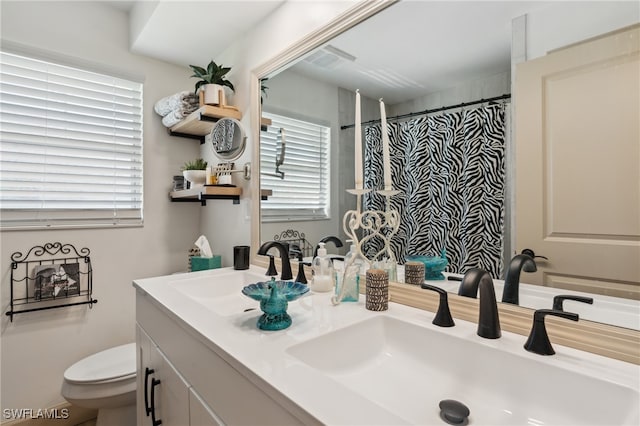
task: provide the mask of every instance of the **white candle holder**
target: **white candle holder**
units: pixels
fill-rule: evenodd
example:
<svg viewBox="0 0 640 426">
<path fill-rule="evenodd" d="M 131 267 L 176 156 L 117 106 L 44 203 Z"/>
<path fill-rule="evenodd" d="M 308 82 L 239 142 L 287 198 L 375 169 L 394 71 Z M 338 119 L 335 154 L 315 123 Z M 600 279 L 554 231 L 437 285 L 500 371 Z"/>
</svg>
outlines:
<svg viewBox="0 0 640 426">
<path fill-rule="evenodd" d="M 347 271 L 358 256 L 362 259 L 372 263 L 379 259 L 382 255 L 387 254 L 388 262 L 396 263 L 396 258 L 390 246 L 391 239 L 397 233 L 400 223 L 400 219 L 399 212 L 390 206 L 390 198 L 402 192 L 395 190 L 387 190 L 375 191 L 386 197 L 385 210 L 368 210 L 362 211 L 362 195 L 370 192 L 370 189 L 348 189 L 347 192 L 357 196 L 356 206 L 356 210 L 348 210 L 343 217 L 343 227 L 344 231 L 353 242 L 355 249 L 355 254 L 352 258 L 349 263 L 344 265 L 342 290 L 339 295 L 332 297 L 332 304 L 337 305 L 342 301 L 346 280 Z M 384 247 L 380 250 L 370 259 L 363 254 L 362 245 L 375 238 L 381 238 L 384 242 Z M 364 235 L 362 239 L 359 238 L 357 232 L 360 228 Z"/>
<path fill-rule="evenodd" d="M 386 253 L 389 259 L 395 262 L 395 256 L 390 246 L 391 239 L 397 233 L 400 223 L 400 216 L 398 211 L 391 208 L 390 201 L 391 197 L 401 193 L 401 191 L 395 190 L 381 190 L 375 191 L 386 198 L 385 210 L 369 210 L 361 211 L 362 195 L 370 192 L 370 189 L 350 189 L 346 192 L 357 196 L 356 206 L 356 210 L 350 210 L 346 212 L 343 218 L 343 228 L 345 232 L 353 242 L 357 254 L 368 261 L 373 262 L 377 260 Z M 378 237 L 384 241 L 384 246 L 371 259 L 364 255 L 362 248 L 363 244 Z M 360 228 L 365 235 L 360 239 L 357 232 Z"/>
</svg>

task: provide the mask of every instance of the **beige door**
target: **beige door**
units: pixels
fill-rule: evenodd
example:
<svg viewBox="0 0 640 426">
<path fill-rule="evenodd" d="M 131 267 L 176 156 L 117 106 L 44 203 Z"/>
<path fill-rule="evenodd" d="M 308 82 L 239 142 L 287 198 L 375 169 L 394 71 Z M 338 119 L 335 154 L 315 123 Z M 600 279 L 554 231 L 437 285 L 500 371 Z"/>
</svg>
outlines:
<svg viewBox="0 0 640 426">
<path fill-rule="evenodd" d="M 550 260 L 538 262 L 538 273 L 526 275 L 526 281 L 547 286 L 640 299 L 640 55 L 639 51 L 640 25 L 553 52 L 544 57 L 520 64 L 516 70 L 515 100 L 516 202 L 516 251 L 530 247 L 536 254 L 546 256 Z"/>
</svg>

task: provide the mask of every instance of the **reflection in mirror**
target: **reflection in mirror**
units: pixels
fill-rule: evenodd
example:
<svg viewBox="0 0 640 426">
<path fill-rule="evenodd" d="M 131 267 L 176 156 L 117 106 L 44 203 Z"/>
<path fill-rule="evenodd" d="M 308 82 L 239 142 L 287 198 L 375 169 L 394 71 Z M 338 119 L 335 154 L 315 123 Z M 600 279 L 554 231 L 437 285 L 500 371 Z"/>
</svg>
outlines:
<svg viewBox="0 0 640 426">
<path fill-rule="evenodd" d="M 240 157 L 244 151 L 246 142 L 246 134 L 242 125 L 238 120 L 231 118 L 222 118 L 216 122 L 211 131 L 210 136 L 212 143 L 213 154 L 222 160 L 228 161 L 232 161 Z"/>
<path fill-rule="evenodd" d="M 278 216 L 273 214 L 274 206 L 262 203 L 261 241 L 267 241 L 289 228 L 304 233 L 312 246 L 330 234 L 346 241 L 341 222 L 344 212 L 355 208 L 355 199 L 345 191 L 354 187 L 354 91 L 359 88 L 362 98 L 362 122 L 380 119 L 379 98 L 384 98 L 391 136 L 403 142 L 420 128 L 436 128 L 443 121 L 461 122 L 465 117 L 491 106 L 485 103 L 419 116 L 408 114 L 511 94 L 512 66 L 510 47 L 525 49 L 525 40 L 518 37 L 525 13 L 540 27 L 528 29 L 531 58 L 544 56 L 548 51 L 629 25 L 629 14 L 637 16 L 637 6 L 617 4 L 609 9 L 599 28 L 582 28 L 569 35 L 559 33 L 550 20 L 548 29 L 543 21 L 553 15 L 562 16 L 603 15 L 602 5 L 569 4 L 555 5 L 548 2 L 514 2 L 497 4 L 489 2 L 400 2 L 335 38 L 320 48 L 269 76 L 269 93 L 262 106 L 264 114 L 328 127 L 329 147 L 326 175 L 315 174 L 316 193 L 322 193 L 321 202 L 313 214 L 296 215 L 294 201 L 302 201 L 305 196 L 294 191 L 303 184 L 295 184 L 291 189 L 292 196 Z M 464 225 L 460 231 L 471 238 L 470 249 L 485 243 L 487 229 L 498 229 L 498 240 L 487 243 L 494 265 L 493 277 L 502 277 L 513 255 L 528 245 L 512 245 L 513 214 L 511 210 L 514 172 L 513 157 L 509 151 L 518 141 L 510 142 L 511 128 L 510 106 L 498 105 L 498 111 L 504 111 L 504 174 L 501 178 L 507 185 L 487 195 L 503 194 L 502 205 L 489 208 L 491 221 L 472 227 Z M 543 306 L 520 293 L 520 305 L 550 308 L 554 294 L 582 294 L 575 288 L 561 290 L 525 285 L 520 288 L 530 290 Z M 451 238 L 441 232 L 438 240 L 428 247 L 408 242 L 399 258 L 414 254 L 436 255 L 445 244 L 448 257 L 454 253 L 448 244 L 458 244 L 461 237 Z M 601 311 L 607 306 L 640 317 L 640 303 L 606 295 L 585 308 Z M 279 127 L 274 125 L 261 134 L 261 160 L 266 159 L 272 173 L 276 153 L 263 150 L 262 145 Z M 414 227 L 430 233 L 434 220 L 415 215 L 416 209 L 407 210 L 407 220 L 416 220 Z M 585 318 L 640 329 L 640 324 L 624 324 L 584 311 L 574 303 L 568 305 Z M 317 149 L 307 151 L 299 172 L 323 162 Z M 380 124 L 373 122 L 363 128 L 364 139 L 370 134 L 373 146 L 379 146 Z M 487 267 L 470 256 L 469 263 L 461 262 L 449 271 L 461 274 L 471 267 Z M 403 163 L 412 167 L 411 159 L 397 157 L 392 166 L 394 178 L 398 180 Z M 465 24 L 460 16 L 482 16 L 482 26 Z M 441 160 L 432 153 L 427 166 L 431 173 L 438 171 Z M 456 293 L 460 282 L 441 281 L 433 283 Z M 452 36 L 447 39 L 421 31 L 438 31 L 443 29 Z M 452 167 L 465 160 L 456 160 L 448 173 L 462 178 L 465 173 Z M 394 28 L 394 40 L 387 40 L 380 28 Z M 369 174 L 369 185 L 379 185 L 379 174 Z M 419 52 L 409 40 L 422 40 Z M 297 164 L 288 151 L 285 163 Z M 489 172 L 495 171 L 490 163 L 480 169 Z M 343 254 L 344 248 L 331 248 L 335 254 Z M 527 283 L 528 273 L 522 272 L 521 281 Z M 365 164 L 368 173 L 377 164 Z M 554 262 L 539 262 L 543 269 Z M 261 188 L 269 181 L 261 175 Z M 446 203 L 440 212 L 449 214 Z M 369 154 L 370 160 L 377 161 L 376 154 Z M 439 178 L 434 174 L 427 184 Z M 474 212 L 488 211 L 480 206 Z"/>
</svg>

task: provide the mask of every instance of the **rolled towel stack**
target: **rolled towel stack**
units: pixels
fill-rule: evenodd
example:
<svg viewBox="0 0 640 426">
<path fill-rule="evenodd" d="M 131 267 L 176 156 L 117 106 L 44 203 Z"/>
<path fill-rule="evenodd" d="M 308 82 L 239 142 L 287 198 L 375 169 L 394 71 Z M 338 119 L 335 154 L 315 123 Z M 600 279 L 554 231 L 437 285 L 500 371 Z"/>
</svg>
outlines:
<svg viewBox="0 0 640 426">
<path fill-rule="evenodd" d="M 199 108 L 199 100 L 197 95 L 192 92 L 184 91 L 163 98 L 155 103 L 154 109 L 157 114 L 163 117 L 162 122 L 164 126 L 171 127 L 183 120 L 187 116 Z"/>
</svg>

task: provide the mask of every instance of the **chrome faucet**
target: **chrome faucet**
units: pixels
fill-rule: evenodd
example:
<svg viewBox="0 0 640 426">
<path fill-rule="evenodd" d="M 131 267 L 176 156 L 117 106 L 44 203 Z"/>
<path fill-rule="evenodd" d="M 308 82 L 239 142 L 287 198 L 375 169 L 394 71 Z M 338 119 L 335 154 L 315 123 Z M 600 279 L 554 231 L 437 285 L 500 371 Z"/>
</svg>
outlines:
<svg viewBox="0 0 640 426">
<path fill-rule="evenodd" d="M 521 271 L 530 272 L 537 272 L 537 267 L 535 261 L 529 254 L 519 254 L 514 256 L 510 262 L 505 281 L 503 290 L 502 303 L 509 303 L 517 305 L 519 304 L 519 283 Z"/>
<path fill-rule="evenodd" d="M 492 339 L 496 339 L 501 337 L 501 332 L 497 304 L 493 282 L 489 273 L 481 269 L 473 268 L 466 271 L 459 289 L 458 295 L 477 299 L 478 291 L 480 296 L 478 325 L 477 334 L 482 337 Z"/>
<path fill-rule="evenodd" d="M 269 250 L 274 247 L 279 250 L 282 267 L 281 280 L 290 280 L 293 278 L 292 274 L 291 267 L 288 250 L 282 243 L 275 241 L 268 241 L 261 245 L 259 249 L 257 254 L 262 255 L 266 255 Z"/>
</svg>

